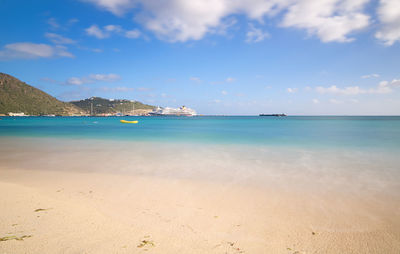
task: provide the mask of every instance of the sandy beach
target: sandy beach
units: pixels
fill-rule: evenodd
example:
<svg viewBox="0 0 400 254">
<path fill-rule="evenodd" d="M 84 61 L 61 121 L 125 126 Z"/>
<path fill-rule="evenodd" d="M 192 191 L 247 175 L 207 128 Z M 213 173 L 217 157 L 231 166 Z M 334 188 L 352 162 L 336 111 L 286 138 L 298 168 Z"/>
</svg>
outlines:
<svg viewBox="0 0 400 254">
<path fill-rule="evenodd" d="M 0 254 L 400 254 L 400 0 L 52 0 L 0 0 Z"/>
<path fill-rule="evenodd" d="M 387 172 L 387 178 L 379 178 L 366 174 L 358 180 L 359 185 L 352 184 L 352 175 L 325 174 L 325 177 L 311 170 L 294 176 L 289 169 L 279 170 L 264 161 L 249 161 L 250 155 L 254 156 L 256 151 L 237 157 L 236 150 L 214 148 L 211 153 L 196 149 L 203 159 L 195 158 L 194 154 L 182 152 L 181 161 L 169 160 L 170 164 L 163 166 L 169 152 L 176 152 L 173 146 L 166 150 L 161 146 L 156 147 L 166 157 L 159 160 L 144 156 L 156 148 L 151 145 L 136 151 L 127 149 L 128 144 L 113 145 L 114 149 L 98 149 L 98 143 L 55 142 L 43 140 L 41 147 L 22 139 L 14 141 L 3 139 L 1 148 L 0 181 L 1 196 L 0 201 L 0 253 L 398 253 L 400 249 L 399 194 L 394 192 L 398 187 L 395 182 L 390 182 L 391 175 Z M 256 171 L 241 171 L 248 163 L 264 168 L 264 175 Z M 182 167 L 193 165 L 193 173 L 182 172 Z M 79 153 L 73 149 L 79 143 Z M 130 157 L 120 151 L 130 152 Z M 221 158 L 217 161 L 213 156 Z"/>
</svg>

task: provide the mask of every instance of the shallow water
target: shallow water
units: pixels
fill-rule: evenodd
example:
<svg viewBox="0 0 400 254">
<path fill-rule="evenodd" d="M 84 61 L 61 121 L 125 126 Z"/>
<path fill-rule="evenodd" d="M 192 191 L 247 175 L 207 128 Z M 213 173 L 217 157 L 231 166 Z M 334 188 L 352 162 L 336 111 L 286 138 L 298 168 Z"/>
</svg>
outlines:
<svg viewBox="0 0 400 254">
<path fill-rule="evenodd" d="M 341 192 L 359 196 L 366 196 L 383 195 L 400 201 L 400 158 L 389 154 L 380 152 L 372 153 L 361 150 L 338 149 L 334 148 L 316 149 L 293 147 L 283 147 L 247 145 L 173 143 L 132 141 L 88 140 L 49 138 L 40 138 L 2 137 L 0 141 L 0 167 L 14 169 L 64 171 L 98 173 L 112 173 L 110 174 L 145 176 L 176 180 L 183 179 L 220 183 L 230 188 L 236 186 L 241 187 L 264 188 L 281 190 L 324 193 L 333 192 Z"/>
</svg>

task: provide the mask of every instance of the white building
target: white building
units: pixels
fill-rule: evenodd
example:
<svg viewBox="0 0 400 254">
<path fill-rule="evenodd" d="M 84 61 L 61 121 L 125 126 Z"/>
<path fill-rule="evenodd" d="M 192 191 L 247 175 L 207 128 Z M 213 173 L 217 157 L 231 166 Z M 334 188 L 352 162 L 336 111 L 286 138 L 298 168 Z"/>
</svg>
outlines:
<svg viewBox="0 0 400 254">
<path fill-rule="evenodd" d="M 24 115 L 26 114 L 22 112 L 18 113 L 9 112 L 8 115 L 11 116 L 26 116 L 28 115 Z"/>
</svg>

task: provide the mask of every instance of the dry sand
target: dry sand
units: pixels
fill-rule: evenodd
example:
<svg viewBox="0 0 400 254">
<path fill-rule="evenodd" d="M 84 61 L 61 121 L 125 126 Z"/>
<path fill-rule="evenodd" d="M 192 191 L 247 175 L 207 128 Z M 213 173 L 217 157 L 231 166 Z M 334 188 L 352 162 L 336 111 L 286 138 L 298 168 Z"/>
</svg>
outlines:
<svg viewBox="0 0 400 254">
<path fill-rule="evenodd" d="M 273 179 L 282 184 L 253 185 L 235 181 L 212 181 L 207 178 L 173 177 L 154 173 L 113 173 L 100 170 L 87 172 L 76 167 L 80 163 L 65 160 L 66 156 L 70 159 L 78 155 L 70 149 L 51 148 L 60 155 L 57 160 L 64 161 L 62 170 L 58 169 L 50 162 L 46 163 L 43 157 L 53 158 L 55 154 L 36 156 L 38 151 L 25 146 L 20 155 L 30 159 L 33 169 L 22 163 L 16 154 L 4 154 L 20 148 L 10 146 L 1 148 L 0 179 L 0 237 L 26 237 L 21 240 L 11 239 L 0 242 L 0 253 L 141 253 L 400 253 L 400 214 L 398 195 L 393 196 L 369 187 L 356 195 L 352 192 L 329 188 L 303 188 L 306 184 L 295 185 L 293 179 L 282 175 Z M 107 164 L 102 158 L 98 157 L 97 168 Z M 67 171 L 68 165 L 75 170 Z M 44 170 L 38 168 L 42 163 Z M 272 177 L 272 173 L 263 177 Z"/>
</svg>

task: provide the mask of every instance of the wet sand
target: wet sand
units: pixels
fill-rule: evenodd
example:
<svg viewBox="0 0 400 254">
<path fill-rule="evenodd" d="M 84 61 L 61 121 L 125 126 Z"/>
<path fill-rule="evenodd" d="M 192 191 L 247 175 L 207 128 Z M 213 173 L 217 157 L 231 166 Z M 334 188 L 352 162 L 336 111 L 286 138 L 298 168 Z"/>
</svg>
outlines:
<svg viewBox="0 0 400 254">
<path fill-rule="evenodd" d="M 286 152 L 286 162 L 282 163 L 281 151 L 259 148 L 252 150 L 234 147 L 198 147 L 195 154 L 189 147 L 150 144 L 132 148 L 132 144 L 113 143 L 106 149 L 97 142 L 74 141 L 61 143 L 43 139 L 39 146 L 36 140 L 16 140 L 2 139 L 0 150 L 0 239 L 0 253 L 400 253 L 400 206 L 398 176 L 395 169 L 397 161 L 386 161 L 386 166 L 376 173 L 376 168 L 382 162 L 372 156 L 369 162 L 355 163 L 353 156 L 346 161 L 347 155 L 336 154 L 337 159 L 327 162 L 323 154 L 319 154 L 320 162 L 314 153 L 295 150 Z M 179 159 L 171 157 L 180 151 Z M 26 236 L 21 240 L 11 238 Z"/>
</svg>

